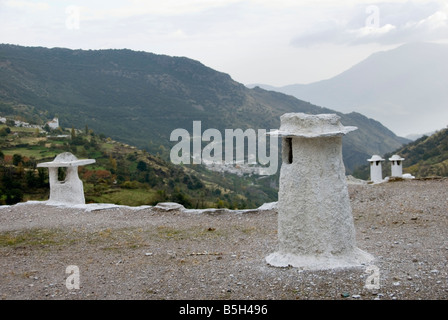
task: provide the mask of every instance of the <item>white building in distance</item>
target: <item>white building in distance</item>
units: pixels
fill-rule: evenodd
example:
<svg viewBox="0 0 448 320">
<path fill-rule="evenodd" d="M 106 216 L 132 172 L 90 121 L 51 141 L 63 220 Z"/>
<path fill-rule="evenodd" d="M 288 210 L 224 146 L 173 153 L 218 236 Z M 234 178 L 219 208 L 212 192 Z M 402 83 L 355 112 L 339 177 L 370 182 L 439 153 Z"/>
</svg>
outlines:
<svg viewBox="0 0 448 320">
<path fill-rule="evenodd" d="M 53 130 L 58 128 L 59 126 L 59 122 L 58 118 L 54 118 L 54 119 L 48 122 L 47 123 L 51 130 L 52 128 Z"/>
</svg>

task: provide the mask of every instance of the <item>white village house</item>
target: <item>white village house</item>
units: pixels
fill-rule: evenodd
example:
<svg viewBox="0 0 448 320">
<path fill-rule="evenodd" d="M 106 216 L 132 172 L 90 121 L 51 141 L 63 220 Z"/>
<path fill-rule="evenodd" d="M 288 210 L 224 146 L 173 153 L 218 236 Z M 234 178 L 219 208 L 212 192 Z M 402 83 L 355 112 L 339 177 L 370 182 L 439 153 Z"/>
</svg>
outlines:
<svg viewBox="0 0 448 320">
<path fill-rule="evenodd" d="M 47 123 L 51 130 L 52 129 L 57 129 L 59 126 L 59 122 L 58 118 L 55 117 L 54 119 L 48 122 Z"/>
</svg>

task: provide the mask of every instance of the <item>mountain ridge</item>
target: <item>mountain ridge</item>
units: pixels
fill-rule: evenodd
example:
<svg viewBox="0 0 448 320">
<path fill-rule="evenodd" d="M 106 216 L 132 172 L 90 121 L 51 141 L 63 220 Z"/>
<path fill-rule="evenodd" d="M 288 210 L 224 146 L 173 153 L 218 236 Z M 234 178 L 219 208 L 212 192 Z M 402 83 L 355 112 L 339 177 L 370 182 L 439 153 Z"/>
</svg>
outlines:
<svg viewBox="0 0 448 320">
<path fill-rule="evenodd" d="M 367 116 L 378 120 L 396 133 L 401 131 L 403 135 L 429 132 L 443 128 L 447 124 L 441 119 L 448 117 L 448 111 L 445 107 L 448 103 L 448 94 L 446 90 L 448 70 L 448 45 L 428 43 L 410 43 L 388 51 L 377 52 L 345 71 L 331 78 L 308 84 L 294 84 L 280 87 L 266 86 L 262 84 L 256 84 L 260 87 L 281 92 L 318 105 L 323 105 L 341 112 L 357 111 Z M 421 112 L 423 107 L 431 112 Z M 415 132 L 415 128 L 420 128 L 420 132 Z M 247 85 L 251 87 L 256 85 Z"/>
<path fill-rule="evenodd" d="M 169 154 L 165 151 L 173 145 L 169 138 L 171 132 L 177 128 L 183 128 L 191 132 L 193 121 L 202 120 L 202 129 L 213 128 L 222 131 L 231 128 L 275 129 L 279 127 L 281 114 L 289 112 L 322 113 L 338 113 L 344 125 L 358 126 L 358 130 L 344 138 L 344 160 L 349 172 L 373 153 L 384 153 L 395 149 L 408 140 L 398 137 L 380 123 L 358 113 L 346 114 L 312 104 L 287 95 L 258 88 L 250 89 L 235 81 L 227 74 L 213 70 L 199 62 L 185 57 L 175 57 L 125 49 L 91 50 L 74 50 L 61 48 L 25 47 L 2 44 L 0 48 L 0 101 L 4 104 L 23 104 L 33 106 L 35 112 L 50 119 L 57 115 L 63 126 L 81 128 L 87 125 L 96 132 L 103 133 L 116 140 L 135 145 L 154 153 Z"/>
</svg>

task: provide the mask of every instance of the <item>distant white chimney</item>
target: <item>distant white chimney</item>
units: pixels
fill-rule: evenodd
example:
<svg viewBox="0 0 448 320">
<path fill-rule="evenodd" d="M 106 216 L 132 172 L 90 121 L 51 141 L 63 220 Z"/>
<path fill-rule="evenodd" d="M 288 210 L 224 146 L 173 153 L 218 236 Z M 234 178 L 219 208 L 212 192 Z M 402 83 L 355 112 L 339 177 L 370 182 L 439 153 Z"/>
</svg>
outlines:
<svg viewBox="0 0 448 320">
<path fill-rule="evenodd" d="M 402 177 L 402 163 L 405 159 L 398 155 L 393 155 L 390 159 L 389 157 L 389 161 L 391 161 L 391 176 L 394 177 Z"/>
</svg>

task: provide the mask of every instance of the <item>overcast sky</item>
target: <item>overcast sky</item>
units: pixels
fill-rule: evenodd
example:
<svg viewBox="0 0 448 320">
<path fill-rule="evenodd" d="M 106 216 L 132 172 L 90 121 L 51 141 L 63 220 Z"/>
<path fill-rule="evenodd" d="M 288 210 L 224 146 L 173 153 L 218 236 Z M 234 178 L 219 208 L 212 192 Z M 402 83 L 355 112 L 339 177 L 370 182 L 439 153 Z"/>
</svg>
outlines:
<svg viewBox="0 0 448 320">
<path fill-rule="evenodd" d="M 260 83 L 278 86 L 299 83 L 308 83 L 329 78 L 347 69 L 377 51 L 392 49 L 404 43 L 415 41 L 448 42 L 448 0 L 383 1 L 319 0 L 162 0 L 110 0 L 106 1 L 20 0 L 0 0 L 0 42 L 29 46 L 62 47 L 77 49 L 94 49 L 125 48 L 175 56 L 184 56 L 198 60 L 212 68 L 229 74 L 235 80 L 245 84 Z"/>
</svg>

